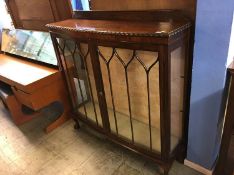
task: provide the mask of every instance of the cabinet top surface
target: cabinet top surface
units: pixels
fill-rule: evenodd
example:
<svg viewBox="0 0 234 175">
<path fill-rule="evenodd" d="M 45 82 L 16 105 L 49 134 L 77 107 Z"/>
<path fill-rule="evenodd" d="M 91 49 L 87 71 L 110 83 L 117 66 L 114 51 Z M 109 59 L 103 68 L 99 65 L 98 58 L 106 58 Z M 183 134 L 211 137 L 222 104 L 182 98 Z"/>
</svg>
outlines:
<svg viewBox="0 0 234 175">
<path fill-rule="evenodd" d="M 47 25 L 47 27 L 51 30 L 58 32 L 80 32 L 90 33 L 103 34 L 113 35 L 130 36 L 141 36 L 162 37 L 169 37 L 173 35 L 177 34 L 190 27 L 190 23 L 187 21 L 169 21 L 165 22 L 151 21 L 135 21 L 113 20 L 98 20 L 78 19 L 69 19 L 64 21 L 52 23 Z"/>
</svg>

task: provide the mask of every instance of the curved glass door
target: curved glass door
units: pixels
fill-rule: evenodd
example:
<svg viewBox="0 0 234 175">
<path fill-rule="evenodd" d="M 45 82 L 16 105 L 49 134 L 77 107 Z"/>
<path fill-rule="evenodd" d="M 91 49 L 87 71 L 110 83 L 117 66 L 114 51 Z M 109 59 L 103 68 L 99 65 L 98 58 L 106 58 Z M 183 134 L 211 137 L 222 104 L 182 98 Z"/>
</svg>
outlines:
<svg viewBox="0 0 234 175">
<path fill-rule="evenodd" d="M 99 126 L 103 126 L 100 112 L 99 103 L 97 96 L 96 86 L 94 76 L 88 44 L 75 42 L 76 41 L 61 39 L 57 39 L 58 45 L 63 67 L 65 71 L 66 76 L 70 92 L 72 99 L 74 112 L 78 114 L 85 119 Z"/>
<path fill-rule="evenodd" d="M 119 137 L 128 141 L 133 144 L 150 150 L 159 153 L 161 152 L 160 120 L 160 106 L 159 83 L 159 62 L 158 53 L 149 51 L 135 50 L 116 48 L 99 46 L 98 48 L 100 65 L 106 98 L 111 132 Z"/>
</svg>

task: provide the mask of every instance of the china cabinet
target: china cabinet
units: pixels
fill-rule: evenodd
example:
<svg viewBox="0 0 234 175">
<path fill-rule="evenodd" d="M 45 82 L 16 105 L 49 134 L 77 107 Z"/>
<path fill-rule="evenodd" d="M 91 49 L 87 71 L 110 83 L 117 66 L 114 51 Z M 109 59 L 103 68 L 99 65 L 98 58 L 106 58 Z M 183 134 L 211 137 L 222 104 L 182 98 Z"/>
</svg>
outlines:
<svg viewBox="0 0 234 175">
<path fill-rule="evenodd" d="M 78 122 L 81 121 L 107 136 L 110 140 L 151 159 L 163 167 L 165 175 L 167 174 L 174 158 L 184 155 L 186 139 L 186 124 L 187 118 L 186 111 L 188 82 L 189 62 L 189 57 L 190 21 L 178 11 L 162 10 L 157 11 L 78 11 L 74 13 L 74 18 L 49 24 L 47 26 L 50 32 L 60 66 L 63 71 L 66 78 L 67 86 L 73 107 L 73 115 L 78 127 Z"/>
<path fill-rule="evenodd" d="M 226 175 L 233 174 L 234 170 L 233 163 L 234 165 L 234 103 L 233 105 L 234 97 L 234 80 L 233 82 L 234 74 L 234 62 L 232 62 L 229 66 L 227 70 L 226 84 L 225 87 L 223 99 L 223 106 L 222 104 L 223 109 L 222 114 L 223 114 L 221 127 L 222 131 L 221 144 L 217 161 L 216 165 L 214 169 L 214 175 L 222 175 L 220 174 Z"/>
</svg>

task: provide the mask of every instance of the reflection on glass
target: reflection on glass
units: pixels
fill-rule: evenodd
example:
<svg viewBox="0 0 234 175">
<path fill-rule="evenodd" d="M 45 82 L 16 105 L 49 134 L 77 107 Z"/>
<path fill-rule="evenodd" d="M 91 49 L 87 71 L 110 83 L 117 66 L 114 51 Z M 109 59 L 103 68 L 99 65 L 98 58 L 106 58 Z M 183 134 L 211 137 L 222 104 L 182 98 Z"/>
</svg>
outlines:
<svg viewBox="0 0 234 175">
<path fill-rule="evenodd" d="M 49 33 L 43 32 L 20 30 L 16 29 L 16 30 L 3 29 L 2 34 L 2 51 L 13 54 L 25 57 L 30 59 L 39 61 L 54 65 L 57 65 L 57 61 L 55 53 Z"/>
<path fill-rule="evenodd" d="M 77 10 L 90 10 L 90 0 L 71 0 L 72 7 L 74 11 Z"/>
<path fill-rule="evenodd" d="M 76 94 L 73 98 L 76 104 L 74 107 L 75 111 L 80 113 L 83 117 L 99 126 L 102 126 L 102 120 L 100 112 L 99 105 L 94 77 L 93 69 L 92 68 L 91 59 L 87 44 L 80 44 L 75 42 L 71 40 L 67 40 L 65 41 L 61 39 L 56 39 L 59 45 L 59 49 L 61 57 L 64 57 L 64 65 L 66 72 L 68 75 L 71 89 L 73 89 L 73 94 Z"/>
<path fill-rule="evenodd" d="M 157 52 L 137 51 L 132 50 L 106 47 L 99 47 L 99 56 L 105 92 L 108 110 L 110 125 L 112 133 L 128 140 L 132 143 L 157 152 L 161 152 L 160 122 L 160 109 L 159 86 L 159 77 L 158 54 Z"/>
</svg>

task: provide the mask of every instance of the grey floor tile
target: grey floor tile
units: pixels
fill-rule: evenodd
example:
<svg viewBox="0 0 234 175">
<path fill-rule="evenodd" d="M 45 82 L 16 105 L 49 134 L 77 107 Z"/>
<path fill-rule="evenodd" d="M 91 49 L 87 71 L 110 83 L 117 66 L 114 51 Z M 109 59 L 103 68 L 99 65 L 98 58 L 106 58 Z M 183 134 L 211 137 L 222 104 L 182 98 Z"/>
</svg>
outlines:
<svg viewBox="0 0 234 175">
<path fill-rule="evenodd" d="M 74 122 L 70 120 L 60 127 L 48 134 L 45 134 L 44 129 L 55 115 L 52 109 L 46 109 L 41 116 L 39 116 L 31 121 L 18 127 L 13 123 L 8 113 L 0 102 L 0 175 L 158 175 L 160 172 L 160 168 L 155 164 L 134 153 L 119 146 L 109 141 L 103 136 L 83 125 L 79 131 L 73 129 Z M 198 175 L 200 174 L 183 165 L 176 162 L 175 161 L 169 175 Z"/>
</svg>

